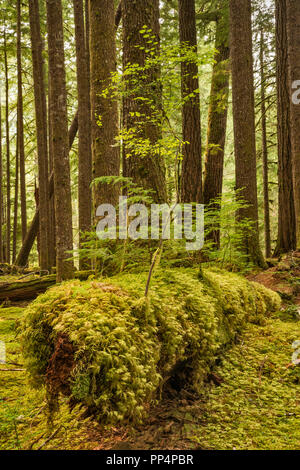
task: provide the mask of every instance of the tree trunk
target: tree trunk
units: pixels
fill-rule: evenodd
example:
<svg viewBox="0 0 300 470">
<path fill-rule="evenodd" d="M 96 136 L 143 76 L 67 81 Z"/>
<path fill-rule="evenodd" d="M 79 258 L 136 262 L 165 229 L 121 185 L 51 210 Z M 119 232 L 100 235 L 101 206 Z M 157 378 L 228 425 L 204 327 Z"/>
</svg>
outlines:
<svg viewBox="0 0 300 470">
<path fill-rule="evenodd" d="M 91 72 L 91 102 L 92 124 L 92 146 L 93 168 L 93 179 L 104 176 L 113 175 L 118 176 L 120 171 L 120 153 L 115 140 L 118 135 L 118 109 L 116 100 L 109 96 L 103 98 L 102 93 L 110 84 L 110 79 L 111 75 L 116 69 L 115 19 L 115 15 L 113 2 L 106 0 L 90 0 L 90 8 L 89 12 L 90 24 L 90 50 Z M 97 208 L 100 204 L 109 203 L 114 205 L 118 205 L 119 190 L 117 185 L 107 185 L 100 184 L 94 185 L 93 192 L 93 218 L 95 218 Z"/>
<path fill-rule="evenodd" d="M 24 135 L 23 110 L 23 102 L 22 79 L 22 60 L 21 37 L 21 21 L 22 17 L 21 6 L 21 0 L 17 0 L 17 58 L 18 80 L 18 130 L 19 154 L 20 176 L 20 185 L 21 207 L 22 240 L 24 240 L 26 236 L 27 228 L 27 219 L 26 196 L 25 162 Z"/>
<path fill-rule="evenodd" d="M 268 158 L 267 135 L 267 129 L 265 97 L 265 75 L 264 52 L 264 36 L 263 29 L 261 29 L 260 46 L 260 58 L 261 92 L 261 119 L 262 141 L 263 174 L 264 203 L 265 247 L 266 258 L 271 258 L 271 241 L 270 218 L 269 190 Z"/>
<path fill-rule="evenodd" d="M 251 0 L 230 0 L 231 44 L 231 56 L 232 78 L 234 133 L 236 187 L 239 191 L 239 195 L 249 206 L 238 211 L 238 220 L 243 221 L 247 218 L 252 224 L 251 230 L 244 230 L 243 249 L 249 260 L 256 265 L 264 267 L 265 265 L 259 243 L 258 222 L 257 186 L 256 163 L 255 121 L 254 102 L 253 67 L 251 21 Z"/>
<path fill-rule="evenodd" d="M 6 262 L 10 265 L 11 257 L 11 249 L 10 245 L 11 239 L 11 189 L 10 166 L 10 137 L 9 114 L 9 86 L 8 67 L 7 48 L 6 31 L 4 31 L 4 57 L 5 77 L 6 99 L 6 206 L 7 204 L 6 211 Z"/>
<path fill-rule="evenodd" d="M 277 88 L 278 128 L 277 132 L 278 138 L 278 170 L 279 198 L 278 209 L 279 213 L 278 222 L 278 237 L 277 244 L 274 255 L 278 255 L 296 249 L 296 219 L 293 186 L 292 151 L 291 145 L 290 110 L 290 89 L 288 75 L 288 57 L 286 0 L 276 0 L 276 44 L 277 66 Z"/>
<path fill-rule="evenodd" d="M 19 138 L 19 134 L 17 130 L 16 145 L 16 152 L 15 175 L 15 183 L 14 206 L 14 211 L 13 234 L 13 241 L 12 260 L 12 264 L 15 264 L 17 249 L 17 242 L 18 220 L 18 207 L 19 185 L 19 161 L 20 157 L 19 153 L 20 145 Z"/>
<path fill-rule="evenodd" d="M 47 111 L 44 78 L 43 55 L 43 45 L 40 28 L 39 0 L 29 0 L 29 9 L 31 36 L 32 55 L 34 87 L 36 123 L 37 141 L 38 165 L 39 197 L 39 211 L 40 215 L 39 219 L 40 247 L 40 263 L 41 269 L 46 270 L 50 268 L 48 255 L 49 251 L 48 236 L 49 238 L 49 210 L 48 187 L 48 154 L 47 131 Z"/>
<path fill-rule="evenodd" d="M 299 89 L 300 83 L 300 59 L 299 55 L 300 45 L 300 4 L 299 0 L 287 0 L 287 16 L 288 20 L 287 24 L 288 40 L 288 44 L 289 80 L 289 92 L 292 96 L 296 88 Z M 291 131 L 292 153 L 293 172 L 294 194 L 296 214 L 296 225 L 297 247 L 300 250 L 300 131 L 300 112 L 299 93 L 298 97 L 294 97 L 291 101 Z"/>
<path fill-rule="evenodd" d="M 48 252 L 49 260 L 49 266 L 52 267 L 56 265 L 56 251 L 55 216 L 55 212 L 54 195 L 49 196 L 49 234 L 48 238 L 49 254 Z M 48 160 L 49 166 L 49 170 L 50 176 L 53 172 L 53 144 L 52 121 L 52 116 L 50 107 L 51 97 L 51 78 L 48 70 L 48 153 L 49 155 Z M 50 186 L 49 191 L 50 193 Z"/>
<path fill-rule="evenodd" d="M 65 68 L 64 57 L 64 44 L 63 29 L 62 6 L 61 0 L 47 0 L 48 51 L 49 59 L 49 71 L 51 79 L 51 101 L 50 103 L 52 119 L 52 131 L 54 178 L 54 191 L 56 226 L 56 258 L 57 278 L 58 282 L 67 279 L 72 278 L 74 267 L 73 261 L 68 260 L 72 256 L 67 252 L 73 250 L 72 215 L 71 193 L 70 176 L 69 151 L 67 119 L 67 102 Z"/>
<path fill-rule="evenodd" d="M 139 81 L 138 90 L 136 90 L 136 75 L 132 77 L 126 77 L 126 83 L 127 93 L 123 101 L 123 123 L 125 131 L 134 132 L 135 137 L 144 142 L 150 142 L 146 157 L 124 145 L 123 152 L 123 175 L 132 178 L 137 185 L 145 189 L 154 191 L 152 198 L 159 203 L 166 202 L 167 196 L 164 162 L 157 149 L 158 142 L 161 137 L 161 128 L 160 121 L 162 97 L 162 92 L 160 82 L 160 67 L 156 66 L 145 69 L 145 62 L 148 56 L 145 50 L 149 47 L 148 40 L 140 32 L 145 25 L 156 38 L 151 48 L 155 47 L 155 54 L 159 56 L 160 48 L 159 0 L 137 0 L 133 2 L 129 0 L 124 0 L 122 5 L 123 33 L 123 71 L 133 64 L 137 64 L 142 70 L 139 75 Z M 143 100 L 137 100 L 137 96 Z"/>
<path fill-rule="evenodd" d="M 183 154 L 181 184 L 181 201 L 185 203 L 198 202 L 202 202 L 202 153 L 201 130 L 200 105 L 199 89 L 198 66 L 194 61 L 184 61 L 181 66 L 181 82 L 183 106 L 182 107 L 182 117 L 183 139 L 185 143 L 183 146 Z M 193 51 L 197 52 L 197 39 L 195 13 L 195 0 L 179 0 L 179 29 L 181 45 L 190 47 Z M 186 97 L 192 94 L 191 98 Z"/>
<path fill-rule="evenodd" d="M 85 41 L 84 13 L 83 4 L 83 0 L 73 0 L 74 10 L 76 48 L 77 72 L 78 109 L 78 132 L 79 136 L 78 153 L 78 194 L 79 216 L 79 247 L 82 248 L 82 243 L 84 239 L 83 233 L 91 230 L 91 191 L 90 187 L 91 181 L 91 142 L 90 109 L 88 104 L 90 99 L 90 92 L 88 71 L 87 64 L 87 53 Z M 80 259 L 80 269 L 87 265 L 88 261 Z"/>
<path fill-rule="evenodd" d="M 2 142 L 2 108 L 1 93 L 1 89 L 0 92 L 0 262 L 4 262 L 3 235 L 2 229 L 4 224 L 3 215 L 3 201 L 4 203 L 3 196 L 3 163 Z"/>
<path fill-rule="evenodd" d="M 217 51 L 215 55 L 215 62 L 213 67 L 210 98 L 210 103 L 208 117 L 208 126 L 205 165 L 204 186 L 204 204 L 208 206 L 217 198 L 222 195 L 224 159 L 224 154 L 226 135 L 228 107 L 229 85 L 229 66 L 228 64 L 230 51 L 229 46 L 229 29 L 228 20 L 221 17 L 217 19 L 215 47 Z M 220 245 L 220 230 L 214 230 L 209 234 L 208 239 L 212 241 L 218 249 Z M 219 205 L 215 205 L 212 207 L 215 211 L 219 209 Z"/>
</svg>

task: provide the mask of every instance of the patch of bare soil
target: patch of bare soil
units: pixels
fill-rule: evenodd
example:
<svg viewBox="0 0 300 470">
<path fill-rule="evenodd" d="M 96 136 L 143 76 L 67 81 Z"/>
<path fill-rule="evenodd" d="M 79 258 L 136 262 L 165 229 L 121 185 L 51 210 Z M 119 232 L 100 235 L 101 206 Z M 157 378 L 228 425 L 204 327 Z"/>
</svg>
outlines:
<svg viewBox="0 0 300 470">
<path fill-rule="evenodd" d="M 275 265 L 268 269 L 259 273 L 249 275 L 247 279 L 260 283 L 266 287 L 277 292 L 281 296 L 283 300 L 291 300 L 300 306 L 300 252 L 293 252 L 284 256 L 280 261 L 274 262 Z"/>
</svg>

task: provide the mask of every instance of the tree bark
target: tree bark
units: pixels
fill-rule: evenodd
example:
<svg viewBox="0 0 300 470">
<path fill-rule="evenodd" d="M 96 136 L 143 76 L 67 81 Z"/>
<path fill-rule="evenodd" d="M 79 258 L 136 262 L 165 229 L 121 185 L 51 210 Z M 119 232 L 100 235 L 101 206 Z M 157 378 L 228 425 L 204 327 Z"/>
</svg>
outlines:
<svg viewBox="0 0 300 470">
<path fill-rule="evenodd" d="M 6 206 L 7 204 L 6 211 L 6 262 L 10 265 L 11 257 L 11 249 L 10 245 L 11 243 L 11 188 L 10 165 L 10 136 L 9 113 L 9 85 L 8 68 L 7 45 L 6 31 L 4 31 L 4 58 L 5 78 L 6 100 Z"/>
<path fill-rule="evenodd" d="M 242 249 L 252 263 L 264 268 L 265 264 L 259 243 L 258 222 L 257 186 L 256 159 L 255 124 L 254 99 L 253 66 L 251 20 L 251 0 L 230 0 L 231 45 L 230 43 L 231 55 L 232 81 L 233 105 L 234 133 L 236 188 L 239 192 L 239 196 L 248 204 L 247 208 L 239 209 L 238 220 L 249 220 L 252 224 L 251 230 L 244 230 L 244 236 Z"/>
<path fill-rule="evenodd" d="M 21 207 L 22 242 L 25 239 L 27 230 L 27 219 L 26 196 L 26 188 L 25 165 L 24 133 L 23 111 L 22 68 L 22 64 L 21 23 L 22 17 L 21 4 L 21 0 L 17 0 L 17 58 L 18 80 L 18 131 L 19 153 L 20 175 L 20 185 Z"/>
<path fill-rule="evenodd" d="M 222 16 L 217 19 L 216 28 L 216 32 L 215 49 L 217 50 L 213 67 L 210 98 L 210 103 L 208 115 L 208 125 L 205 164 L 204 187 L 204 204 L 216 210 L 220 209 L 219 204 L 211 205 L 213 201 L 222 196 L 225 140 L 226 136 L 228 107 L 229 85 L 229 64 L 228 64 L 230 52 L 229 45 L 229 27 L 228 20 Z M 220 245 L 220 230 L 214 230 L 209 234 L 208 239 L 212 241 L 218 249 Z"/>
<path fill-rule="evenodd" d="M 93 179 L 104 176 L 118 176 L 120 171 L 120 153 L 115 140 L 118 135 L 118 110 L 116 100 L 108 95 L 107 97 L 102 96 L 102 92 L 110 85 L 111 74 L 116 70 L 115 18 L 114 6 L 112 1 L 106 0 L 90 0 L 90 8 L 89 12 L 90 24 L 90 51 L 91 73 L 91 102 L 92 124 L 92 147 L 93 169 Z M 93 186 L 93 217 L 95 220 L 97 207 L 102 203 L 118 204 L 119 190 L 118 185 L 108 185 L 98 184 Z"/>
<path fill-rule="evenodd" d="M 69 151 L 67 119 L 67 102 L 65 68 L 63 27 L 62 6 L 61 0 L 47 0 L 48 51 L 49 59 L 49 71 L 51 79 L 51 101 L 50 103 L 52 119 L 52 130 L 54 178 L 54 193 L 56 224 L 56 258 L 57 278 L 58 282 L 67 279 L 72 278 L 74 269 L 73 261 L 68 260 L 72 256 L 67 252 L 73 250 L 72 215 L 71 193 L 70 176 Z"/>
<path fill-rule="evenodd" d="M 159 55 L 160 49 L 159 0 L 137 0 L 133 2 L 129 0 L 123 0 L 122 8 L 123 30 L 123 71 L 133 64 L 137 64 L 141 69 L 139 80 L 138 90 L 136 90 L 136 76 L 126 78 L 126 89 L 127 93 L 123 101 L 123 122 L 124 130 L 129 132 L 135 130 L 134 134 L 137 138 L 150 143 L 150 149 L 146 156 L 141 155 L 133 150 L 129 150 L 124 144 L 123 153 L 123 175 L 131 178 L 140 187 L 154 192 L 151 196 L 158 203 L 166 202 L 167 196 L 164 162 L 156 148 L 161 135 L 160 114 L 161 114 L 162 92 L 159 80 L 160 76 L 160 67 L 156 66 L 144 68 L 148 55 L 145 51 L 149 46 L 147 39 L 140 32 L 144 26 L 152 30 L 151 34 L 155 36 L 155 40 L 152 45 L 155 49 L 155 54 Z M 143 100 L 136 100 L 137 96 Z"/>
<path fill-rule="evenodd" d="M 278 220 L 278 237 L 277 244 L 274 255 L 280 255 L 296 248 L 296 219 L 293 186 L 293 177 L 290 121 L 291 117 L 290 108 L 290 89 L 288 75 L 288 60 L 287 21 L 286 0 L 276 0 L 276 28 L 277 84 L 277 95 L 278 121 L 277 125 L 278 147 L 278 181 L 279 185 Z"/>
<path fill-rule="evenodd" d="M 18 219 L 18 210 L 19 182 L 19 161 L 20 157 L 19 152 L 20 145 L 19 140 L 19 135 L 17 130 L 16 145 L 16 157 L 15 155 L 16 160 L 15 167 L 15 183 L 14 206 L 14 210 L 13 233 L 13 241 L 12 260 L 12 264 L 14 264 L 16 259 L 17 245 L 17 241 Z"/>
<path fill-rule="evenodd" d="M 199 89 L 198 65 L 193 61 L 186 61 L 181 63 L 181 84 L 183 105 L 182 106 L 182 118 L 183 140 L 185 143 L 183 146 L 183 155 L 181 181 L 181 201 L 185 203 L 197 202 L 199 203 L 203 201 L 202 188 L 202 153 L 201 130 L 200 104 Z M 197 40 L 195 10 L 195 0 L 179 0 L 179 24 L 180 42 L 182 46 L 189 46 L 193 51 L 197 52 Z M 192 93 L 192 98 L 187 98 L 189 97 Z"/>
<path fill-rule="evenodd" d="M 299 55 L 300 45 L 300 2 L 297 0 L 287 0 L 287 19 L 288 47 L 289 79 L 289 92 L 292 96 L 295 92 L 295 86 L 299 90 L 300 82 L 300 59 Z M 293 173 L 294 193 L 296 216 L 296 227 L 297 249 L 300 249 L 300 131 L 300 111 L 299 94 L 291 100 L 291 132 L 292 154 Z"/>
<path fill-rule="evenodd" d="M 88 70 L 88 62 L 87 51 L 85 41 L 84 12 L 83 0 L 73 0 L 74 11 L 76 50 L 77 73 L 78 109 L 78 132 L 79 136 L 78 153 L 78 194 L 79 216 L 79 247 L 82 248 L 82 243 L 84 240 L 84 232 L 90 231 L 91 227 L 91 165 L 92 161 L 91 150 L 91 131 L 90 108 L 88 104 L 90 99 L 90 92 Z M 80 269 L 84 268 L 88 261 L 80 259 Z"/>
<path fill-rule="evenodd" d="M 40 25 L 39 0 L 29 0 L 29 9 L 33 70 L 35 105 L 37 142 L 38 164 L 39 200 L 39 230 L 40 252 L 40 265 L 43 270 L 47 270 L 50 268 L 49 259 L 49 234 L 50 230 L 48 188 L 48 154 L 47 131 L 47 110 L 44 77 L 43 54 L 43 44 L 41 34 Z"/>
<path fill-rule="evenodd" d="M 2 228 L 4 224 L 3 215 L 4 210 L 3 203 L 4 202 L 3 197 L 3 159 L 2 138 L 2 106 L 1 93 L 1 89 L 0 92 L 0 228 L 1 226 L 0 233 L 0 262 L 4 262 L 3 235 Z"/>
<path fill-rule="evenodd" d="M 261 29 L 260 44 L 260 67 L 261 89 L 261 120 L 262 142 L 263 173 L 264 207 L 264 226 L 265 236 L 265 248 L 266 258 L 271 258 L 271 240 L 270 217 L 269 190 L 269 182 L 268 159 L 267 134 L 266 106 L 265 103 L 265 74 L 264 51 L 264 34 L 263 29 Z"/>
</svg>

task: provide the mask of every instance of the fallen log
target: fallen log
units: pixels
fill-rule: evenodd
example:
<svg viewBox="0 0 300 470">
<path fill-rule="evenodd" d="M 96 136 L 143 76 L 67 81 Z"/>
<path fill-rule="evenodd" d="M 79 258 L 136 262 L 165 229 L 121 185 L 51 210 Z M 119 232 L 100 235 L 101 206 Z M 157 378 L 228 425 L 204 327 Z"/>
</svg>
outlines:
<svg viewBox="0 0 300 470">
<path fill-rule="evenodd" d="M 25 281 L 17 280 L 13 282 L 9 282 L 0 284 L 0 301 L 7 300 L 30 300 L 36 298 L 39 294 L 43 293 L 50 287 L 56 284 L 56 274 L 40 277 Z M 89 276 L 93 275 L 95 273 L 92 271 L 81 271 L 76 273 L 75 274 L 75 278 L 81 280 L 87 280 Z"/>
</svg>

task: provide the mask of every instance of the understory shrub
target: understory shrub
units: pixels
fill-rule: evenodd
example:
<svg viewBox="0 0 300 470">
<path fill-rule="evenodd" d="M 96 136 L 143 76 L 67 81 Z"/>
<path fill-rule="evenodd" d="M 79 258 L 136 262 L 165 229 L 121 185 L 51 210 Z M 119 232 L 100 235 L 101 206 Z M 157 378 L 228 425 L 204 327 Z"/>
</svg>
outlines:
<svg viewBox="0 0 300 470">
<path fill-rule="evenodd" d="M 231 342 L 248 321 L 262 324 L 266 315 L 278 309 L 281 302 L 277 294 L 237 275 L 216 269 L 203 270 L 201 281 L 194 270 L 181 268 L 157 272 L 151 284 L 150 294 L 147 299 L 143 297 L 147 274 L 123 274 L 113 278 L 82 282 L 76 280 L 63 283 L 52 288 L 38 298 L 27 308 L 20 335 L 24 358 L 32 385 L 39 388 L 45 385 L 49 397 L 62 393 L 83 404 L 104 423 L 113 423 L 129 420 L 141 421 L 149 405 L 168 378 L 173 376 L 179 365 L 184 372 L 186 383 L 198 390 L 209 370 L 225 345 Z"/>
</svg>

